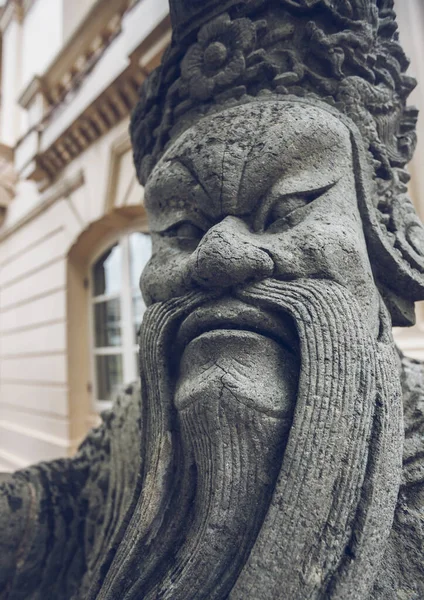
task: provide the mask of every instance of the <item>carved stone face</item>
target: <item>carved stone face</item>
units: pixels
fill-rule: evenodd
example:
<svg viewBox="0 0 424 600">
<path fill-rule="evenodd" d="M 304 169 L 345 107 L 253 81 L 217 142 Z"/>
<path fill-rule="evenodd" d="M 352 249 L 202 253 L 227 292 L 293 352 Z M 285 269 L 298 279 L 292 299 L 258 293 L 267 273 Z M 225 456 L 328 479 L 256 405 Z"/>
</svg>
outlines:
<svg viewBox="0 0 424 600">
<path fill-rule="evenodd" d="M 343 563 L 351 537 L 356 539 L 350 555 L 380 557 L 394 510 L 401 453 L 399 384 L 390 327 L 373 278 L 357 203 L 356 170 L 349 127 L 320 107 L 287 100 L 257 102 L 231 109 L 200 121 L 175 141 L 153 171 L 145 190 L 153 242 L 153 256 L 143 274 L 142 289 L 149 308 L 142 326 L 141 363 L 146 395 L 146 488 L 151 499 L 147 513 L 157 511 L 158 497 L 172 504 L 172 526 L 164 521 L 162 535 L 158 535 L 157 567 L 147 566 L 135 592 L 148 600 L 159 597 L 176 600 L 198 597 L 231 598 L 235 600 L 278 597 L 281 584 L 288 598 L 327 597 L 327 585 L 335 586 L 334 573 L 340 566 L 339 597 L 344 598 L 354 575 L 355 586 L 362 579 Z M 379 533 L 365 531 L 374 523 L 374 509 L 387 504 L 387 528 L 381 524 Z M 382 451 L 375 468 L 367 469 L 369 440 Z M 380 426 L 379 407 L 384 406 L 386 427 Z M 171 488 L 161 487 L 167 472 L 173 481 Z M 370 578 L 364 567 L 361 586 L 368 587 Z"/>
<path fill-rule="evenodd" d="M 371 330 L 376 334 L 378 330 L 378 296 L 371 270 L 358 209 L 350 132 L 342 122 L 322 109 L 286 102 L 263 102 L 236 108 L 206 119 L 191 129 L 174 144 L 154 170 L 146 189 L 146 202 L 154 244 L 153 257 L 143 275 L 143 291 L 148 303 L 167 300 L 199 288 L 224 292 L 227 297 L 233 288 L 270 277 L 283 280 L 306 278 L 333 280 L 348 288 L 356 297 Z"/>
</svg>

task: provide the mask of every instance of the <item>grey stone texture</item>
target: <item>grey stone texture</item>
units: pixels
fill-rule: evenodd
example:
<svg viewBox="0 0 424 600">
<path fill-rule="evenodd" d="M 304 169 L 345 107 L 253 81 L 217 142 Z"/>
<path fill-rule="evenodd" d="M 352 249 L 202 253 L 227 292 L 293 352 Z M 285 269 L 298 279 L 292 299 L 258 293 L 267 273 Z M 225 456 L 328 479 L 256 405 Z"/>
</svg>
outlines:
<svg viewBox="0 0 424 600">
<path fill-rule="evenodd" d="M 414 150 L 416 112 L 405 104 L 414 83 L 405 73 L 408 63 L 398 43 L 392 0 L 171 0 L 174 38 L 161 67 L 146 82 L 132 120 L 135 165 L 145 189 L 154 253 L 142 276 L 141 287 L 148 307 L 140 333 L 140 383 L 122 393 L 100 427 L 89 435 L 74 459 L 38 465 L 17 473 L 0 485 L 0 598 L 98 600 L 275 600 L 419 600 L 424 598 L 424 370 L 422 364 L 402 357 L 393 343 L 391 326 L 412 324 L 415 300 L 424 299 L 424 231 L 407 196 L 405 167 Z"/>
</svg>

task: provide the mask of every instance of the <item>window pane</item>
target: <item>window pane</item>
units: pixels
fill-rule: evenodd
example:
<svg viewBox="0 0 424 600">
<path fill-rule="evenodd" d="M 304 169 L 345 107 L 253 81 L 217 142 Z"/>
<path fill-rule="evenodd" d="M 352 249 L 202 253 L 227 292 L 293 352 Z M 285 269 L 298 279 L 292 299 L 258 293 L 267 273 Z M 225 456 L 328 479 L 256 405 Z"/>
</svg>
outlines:
<svg viewBox="0 0 424 600">
<path fill-rule="evenodd" d="M 97 391 L 97 400 L 110 400 L 112 395 L 121 384 L 122 386 L 123 379 L 122 356 L 118 354 L 119 355 L 114 355 L 96 356 Z"/>
<path fill-rule="evenodd" d="M 121 318 L 120 303 L 119 299 L 113 299 L 108 301 L 93 304 L 95 321 L 95 343 L 96 347 L 120 346 L 122 344 L 121 327 Z"/>
<path fill-rule="evenodd" d="M 120 245 L 117 244 L 103 254 L 101 258 L 96 262 L 93 268 L 93 292 L 94 296 L 115 294 L 120 291 L 121 287 L 122 273 L 122 250 Z"/>
<path fill-rule="evenodd" d="M 130 266 L 131 288 L 135 289 L 139 289 L 139 282 L 140 276 L 144 268 L 151 256 L 152 248 L 150 235 L 138 232 L 129 235 L 130 259 Z"/>
</svg>

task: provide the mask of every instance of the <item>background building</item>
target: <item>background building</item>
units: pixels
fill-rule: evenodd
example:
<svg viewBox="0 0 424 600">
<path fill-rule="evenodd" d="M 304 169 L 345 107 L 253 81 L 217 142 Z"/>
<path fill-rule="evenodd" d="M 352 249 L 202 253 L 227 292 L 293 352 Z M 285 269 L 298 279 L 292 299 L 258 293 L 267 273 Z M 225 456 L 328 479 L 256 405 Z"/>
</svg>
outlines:
<svg viewBox="0 0 424 600">
<path fill-rule="evenodd" d="M 143 204 L 143 191 L 135 179 L 128 133 L 129 114 L 136 101 L 139 86 L 150 71 L 157 66 L 170 37 L 167 0 L 5 0 L 1 16 L 0 210 L 0 471 L 16 469 L 34 462 L 72 454 L 103 406 L 107 408 L 113 388 L 137 377 L 137 350 L 136 333 L 144 309 L 138 286 L 138 276 L 150 254 L 150 241 Z M 404 45 L 412 59 L 414 72 L 423 84 L 412 100 L 424 108 L 424 6 L 421 0 L 398 0 L 398 9 Z M 419 127 L 420 143 L 411 170 L 413 177 L 411 192 L 422 218 L 424 213 L 424 121 L 423 116 Z M 419 326 L 399 334 L 400 343 L 411 354 L 424 358 L 424 309 L 419 310 Z"/>
</svg>

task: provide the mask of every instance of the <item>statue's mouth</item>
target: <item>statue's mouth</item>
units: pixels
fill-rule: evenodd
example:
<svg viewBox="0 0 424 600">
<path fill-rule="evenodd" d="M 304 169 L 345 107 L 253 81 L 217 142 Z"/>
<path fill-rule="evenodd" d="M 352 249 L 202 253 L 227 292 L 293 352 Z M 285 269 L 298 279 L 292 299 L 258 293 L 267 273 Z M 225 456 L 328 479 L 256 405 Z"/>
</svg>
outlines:
<svg viewBox="0 0 424 600">
<path fill-rule="evenodd" d="M 298 339 L 295 327 L 291 318 L 285 313 L 275 313 L 252 306 L 234 298 L 226 298 L 213 301 L 194 310 L 182 323 L 179 329 L 176 340 L 176 349 L 178 354 L 182 354 L 186 346 L 196 338 L 210 332 L 218 330 L 234 331 L 247 331 L 272 339 L 292 352 L 298 355 Z"/>
</svg>

